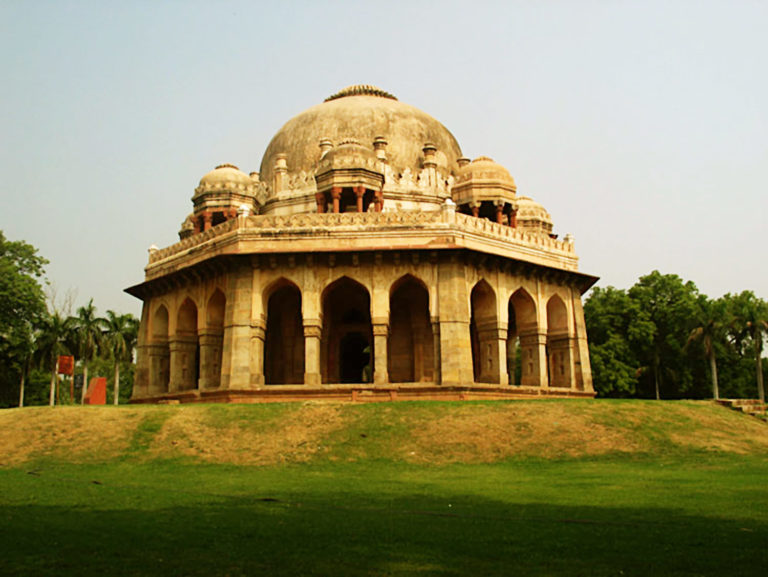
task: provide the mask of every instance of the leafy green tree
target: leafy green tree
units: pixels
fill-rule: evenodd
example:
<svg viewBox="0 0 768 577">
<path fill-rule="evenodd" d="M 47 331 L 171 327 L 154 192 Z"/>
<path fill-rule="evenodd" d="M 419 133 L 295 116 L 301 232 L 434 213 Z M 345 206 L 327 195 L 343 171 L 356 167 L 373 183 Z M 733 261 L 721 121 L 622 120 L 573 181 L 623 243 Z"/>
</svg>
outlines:
<svg viewBox="0 0 768 577">
<path fill-rule="evenodd" d="M 41 364 L 51 372 L 49 404 L 52 407 L 55 403 L 55 392 L 57 377 L 57 361 L 59 355 L 69 354 L 70 350 L 66 343 L 70 337 L 74 328 L 73 318 L 63 316 L 56 310 L 42 320 L 36 343 L 37 352 Z"/>
<path fill-rule="evenodd" d="M 596 287 L 591 292 L 584 304 L 584 310 L 587 329 L 594 386 L 598 395 L 606 397 L 633 397 L 637 391 L 639 363 L 628 338 L 633 319 L 637 314 L 635 305 L 625 291 L 611 287 L 604 288 Z"/>
<path fill-rule="evenodd" d="M 699 303 L 700 316 L 697 320 L 696 325 L 690 332 L 685 348 L 696 342 L 701 342 L 705 355 L 709 363 L 713 398 L 719 400 L 719 390 L 717 366 L 716 343 L 724 342 L 728 323 L 726 311 L 726 301 L 722 299 L 712 301 L 701 295 Z"/>
<path fill-rule="evenodd" d="M 77 308 L 77 315 L 74 319 L 73 323 L 75 330 L 77 347 L 80 357 L 83 362 L 83 385 L 80 403 L 84 405 L 88 382 L 88 365 L 97 352 L 102 340 L 102 333 L 103 319 L 97 316 L 95 307 L 93 304 L 93 299 L 90 299 L 87 305 Z"/>
<path fill-rule="evenodd" d="M 660 399 L 665 377 L 669 377 L 669 390 L 678 396 L 684 393 L 693 386 L 694 380 L 683 354 L 683 348 L 692 329 L 692 321 L 697 317 L 699 292 L 692 282 L 683 282 L 679 276 L 654 271 L 640 279 L 627 293 L 634 303 L 636 312 L 628 335 L 632 346 L 642 364 L 648 368 L 653 380 L 653 387 L 656 399 Z"/>
<path fill-rule="evenodd" d="M 114 390 L 113 401 L 116 406 L 119 402 L 120 382 L 120 364 L 124 361 L 130 361 L 136 344 L 139 322 L 137 318 L 130 314 L 118 314 L 108 309 L 105 317 L 102 321 L 105 342 L 110 350 L 114 363 Z"/>
<path fill-rule="evenodd" d="M 756 297 L 752 291 L 744 291 L 740 294 L 733 296 L 728 295 L 730 312 L 732 320 L 731 329 L 734 342 L 741 347 L 746 347 L 751 349 L 755 365 L 756 381 L 759 399 L 765 403 L 764 379 L 762 364 L 763 337 L 768 331 L 768 303 Z"/>
<path fill-rule="evenodd" d="M 47 260 L 37 254 L 37 249 L 22 241 L 8 241 L 0 230 L 0 365 L 5 369 L 0 376 L 0 385 L 2 389 L 0 396 L 0 405 L 7 403 L 10 398 L 8 389 L 13 387 L 13 383 L 18 376 L 21 388 L 19 402 L 23 404 L 23 386 L 27 373 L 33 348 L 33 335 L 35 328 L 46 315 L 45 298 L 41 284 Z"/>
</svg>

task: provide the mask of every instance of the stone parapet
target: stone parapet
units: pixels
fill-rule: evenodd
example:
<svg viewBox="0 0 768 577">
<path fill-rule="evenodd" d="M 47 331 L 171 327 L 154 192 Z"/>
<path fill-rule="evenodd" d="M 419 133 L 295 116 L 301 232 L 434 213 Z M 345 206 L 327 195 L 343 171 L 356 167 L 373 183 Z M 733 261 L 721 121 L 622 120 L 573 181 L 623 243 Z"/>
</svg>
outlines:
<svg viewBox="0 0 768 577">
<path fill-rule="evenodd" d="M 225 222 L 206 231 L 189 237 L 169 247 L 151 252 L 146 272 L 147 281 L 218 255 L 260 253 L 321 252 L 355 250 L 399 249 L 447 249 L 464 248 L 535 263 L 568 271 L 578 271 L 578 261 L 572 242 L 560 240 L 446 210 L 368 213 L 313 213 L 290 215 L 242 216 Z"/>
</svg>

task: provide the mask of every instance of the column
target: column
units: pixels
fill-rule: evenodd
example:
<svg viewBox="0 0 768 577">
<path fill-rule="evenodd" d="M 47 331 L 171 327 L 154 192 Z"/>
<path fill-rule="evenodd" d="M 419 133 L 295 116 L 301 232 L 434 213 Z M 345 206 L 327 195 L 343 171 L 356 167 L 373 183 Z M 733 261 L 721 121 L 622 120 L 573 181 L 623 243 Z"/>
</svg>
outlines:
<svg viewBox="0 0 768 577">
<path fill-rule="evenodd" d="M 333 206 L 333 213 L 340 213 L 340 200 L 342 192 L 342 187 L 331 187 L 331 194 Z"/>
<path fill-rule="evenodd" d="M 200 388 L 205 389 L 216 388 L 220 385 L 221 369 L 221 357 L 223 336 L 221 331 L 217 330 L 206 330 L 199 332 L 200 356 Z"/>
<path fill-rule="evenodd" d="M 356 197 L 357 212 L 362 214 L 363 210 L 363 204 L 365 189 L 362 185 L 353 189 L 355 193 Z"/>
<path fill-rule="evenodd" d="M 473 217 L 479 217 L 479 212 L 481 204 L 480 202 L 473 202 L 469 204 L 471 209 Z"/>
<path fill-rule="evenodd" d="M 321 320 L 317 319 L 305 319 L 303 324 L 305 351 L 305 362 L 304 385 L 321 385 L 321 368 L 320 353 L 322 330 Z"/>
<path fill-rule="evenodd" d="M 315 196 L 317 205 L 317 213 L 325 213 L 326 204 L 325 193 L 323 192 L 317 192 Z"/>
<path fill-rule="evenodd" d="M 383 191 L 380 190 L 375 192 L 375 199 L 376 204 L 375 209 L 376 212 L 382 212 L 384 200 L 383 195 Z"/>
<path fill-rule="evenodd" d="M 508 335 L 506 342 L 507 371 L 508 373 L 508 383 L 513 386 L 519 383 L 515 383 L 516 339 L 515 335 Z"/>
<path fill-rule="evenodd" d="M 224 323 L 221 380 L 221 387 L 229 389 L 244 389 L 263 383 L 263 369 L 254 373 L 250 363 L 263 363 L 263 334 L 261 338 L 261 360 L 254 359 L 254 344 L 252 340 L 259 337 L 251 334 L 258 331 L 260 321 L 252 318 L 252 301 L 254 281 L 254 270 L 249 265 L 242 265 L 228 275 L 226 297 L 227 304 Z"/>
<path fill-rule="evenodd" d="M 439 319 L 436 317 L 432 317 L 431 321 L 433 344 L 433 377 L 435 384 L 441 384 L 440 359 L 440 328 Z"/>
<path fill-rule="evenodd" d="M 191 390 L 197 388 L 196 376 L 197 372 L 196 360 L 197 338 L 193 334 L 192 336 L 178 336 L 171 340 L 169 344 L 170 352 L 170 375 L 169 392 L 177 392 L 187 390 Z"/>
<path fill-rule="evenodd" d="M 528 386 L 546 387 L 548 383 L 547 379 L 546 334 L 537 332 L 532 332 L 520 335 L 522 373 L 521 380 L 521 385 Z"/>
<path fill-rule="evenodd" d="M 374 344 L 374 367 L 373 378 L 374 384 L 385 384 L 389 382 L 388 375 L 388 325 L 386 321 L 382 319 L 374 319 L 372 326 L 373 330 Z"/>
<path fill-rule="evenodd" d="M 504 217 L 503 213 L 504 205 L 503 201 L 497 201 L 496 204 L 496 222 L 499 224 L 503 224 L 503 219 Z"/>
<path fill-rule="evenodd" d="M 210 229 L 212 225 L 212 214 L 208 212 L 204 212 L 206 213 L 203 213 L 203 220 L 204 224 L 203 227 L 203 231 L 206 231 Z"/>
<path fill-rule="evenodd" d="M 474 382 L 469 324 L 470 324 L 469 296 L 467 290 L 464 265 L 454 253 L 448 259 L 438 264 L 438 298 L 441 376 L 441 382 L 445 385 L 464 385 Z"/>
<path fill-rule="evenodd" d="M 148 357 L 148 394 L 152 395 L 164 393 L 168 391 L 169 363 L 169 346 L 165 343 L 163 344 L 152 344 L 145 347 L 146 354 Z"/>
</svg>

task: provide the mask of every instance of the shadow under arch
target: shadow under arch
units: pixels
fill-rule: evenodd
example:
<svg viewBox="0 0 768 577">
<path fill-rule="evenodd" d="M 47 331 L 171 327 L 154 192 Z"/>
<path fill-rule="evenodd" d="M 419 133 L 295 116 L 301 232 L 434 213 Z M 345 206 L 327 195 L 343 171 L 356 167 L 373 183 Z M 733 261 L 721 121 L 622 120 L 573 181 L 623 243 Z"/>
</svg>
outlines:
<svg viewBox="0 0 768 577">
<path fill-rule="evenodd" d="M 423 281 L 410 274 L 406 274 L 393 283 L 390 292 L 388 354 L 388 373 L 390 382 L 427 382 L 435 380 L 434 361 L 434 340 L 429 311 L 429 292 Z"/>
<path fill-rule="evenodd" d="M 495 291 L 484 278 L 476 283 L 471 292 L 470 299 L 471 310 L 470 329 L 474 379 L 476 382 L 499 383 L 500 379 L 499 371 L 498 344 L 498 323 Z"/>
<path fill-rule="evenodd" d="M 200 388 L 215 388 L 219 386 L 221 381 L 221 370 L 223 350 L 223 330 L 226 307 L 226 298 L 222 290 L 216 288 L 206 303 L 205 312 L 205 326 L 199 333 L 200 355 Z"/>
<path fill-rule="evenodd" d="M 197 388 L 200 375 L 199 366 L 199 360 L 200 352 L 198 336 L 198 307 L 190 297 L 186 297 L 177 311 L 177 319 L 176 330 L 171 347 L 171 368 L 170 387 L 176 390 L 191 390 Z"/>
<path fill-rule="evenodd" d="M 298 285 L 282 276 L 267 287 L 264 291 L 266 318 L 266 327 L 264 353 L 264 376 L 266 385 L 295 384 L 302 384 L 304 377 L 305 355 L 302 309 L 302 295 Z"/>
<path fill-rule="evenodd" d="M 373 370 L 373 338 L 370 308 L 370 294 L 363 285 L 347 276 L 342 276 L 327 286 L 321 297 L 323 326 L 321 342 L 321 369 L 323 383 L 371 383 Z"/>
<path fill-rule="evenodd" d="M 547 344 L 546 348 L 549 385 L 555 387 L 570 387 L 572 374 L 571 361 L 571 351 L 568 324 L 568 312 L 565 303 L 559 295 L 554 294 L 547 303 Z"/>
<path fill-rule="evenodd" d="M 150 342 L 149 394 L 160 394 L 169 392 L 170 364 L 169 331 L 169 316 L 168 309 L 164 304 L 160 304 L 152 316 Z"/>
<path fill-rule="evenodd" d="M 539 355 L 537 314 L 535 301 L 525 288 L 520 287 L 509 298 L 508 309 L 507 365 L 510 378 L 510 384 L 529 385 L 538 385 Z"/>
</svg>

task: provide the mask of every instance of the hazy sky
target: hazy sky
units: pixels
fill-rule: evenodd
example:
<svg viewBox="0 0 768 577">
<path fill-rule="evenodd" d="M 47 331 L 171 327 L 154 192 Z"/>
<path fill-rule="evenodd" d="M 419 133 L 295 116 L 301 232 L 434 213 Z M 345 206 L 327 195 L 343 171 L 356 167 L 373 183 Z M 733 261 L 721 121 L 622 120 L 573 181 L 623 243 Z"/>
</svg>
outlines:
<svg viewBox="0 0 768 577">
<path fill-rule="evenodd" d="M 141 303 L 121 290 L 142 281 L 148 246 L 173 244 L 200 177 L 221 162 L 232 162 L 246 172 L 257 170 L 270 138 L 288 119 L 349 84 L 374 84 L 434 116 L 453 132 L 467 157 L 486 155 L 505 165 L 516 179 L 519 194 L 532 196 L 551 212 L 557 234 L 573 233 L 582 271 L 602 277 L 599 285 L 625 288 L 654 269 L 678 274 L 712 296 L 749 289 L 768 299 L 767 217 L 768 109 L 768 1 L 542 1 L 202 2 L 142 1 L 56 2 L 0 0 L 0 227 L 8 238 L 33 243 L 50 262 L 47 275 L 60 293 L 75 288 L 78 306 L 92 297 L 99 311 L 139 312 Z"/>
</svg>

